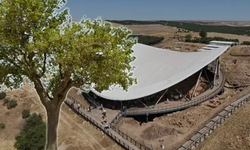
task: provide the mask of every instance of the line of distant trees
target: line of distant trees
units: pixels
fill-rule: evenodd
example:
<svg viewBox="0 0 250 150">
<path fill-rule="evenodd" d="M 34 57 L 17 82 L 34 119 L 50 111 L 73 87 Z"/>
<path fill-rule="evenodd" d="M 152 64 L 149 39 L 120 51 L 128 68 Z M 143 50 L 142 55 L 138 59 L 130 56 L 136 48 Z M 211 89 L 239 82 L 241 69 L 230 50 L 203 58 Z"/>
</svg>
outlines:
<svg viewBox="0 0 250 150">
<path fill-rule="evenodd" d="M 137 38 L 138 39 L 138 43 L 144 44 L 147 45 L 152 45 L 157 44 L 163 41 L 164 39 L 164 37 L 151 36 L 143 35 L 130 35 L 129 37 Z"/>
<path fill-rule="evenodd" d="M 159 24 L 166 25 L 174 27 L 180 28 L 191 31 L 199 32 L 200 30 L 204 30 L 208 32 L 226 33 L 230 34 L 245 35 L 246 35 L 250 36 L 250 26 L 246 27 L 242 27 L 224 26 L 207 25 L 203 25 L 195 23 L 191 23 L 174 21 L 167 21 L 163 20 L 155 21 L 145 21 L 127 20 L 107 20 L 107 21 L 121 24 L 126 25 L 135 25 L 154 24 Z"/>
<path fill-rule="evenodd" d="M 250 41 L 244 41 L 240 44 L 243 45 L 250 45 Z"/>
<path fill-rule="evenodd" d="M 212 41 L 223 41 L 238 42 L 239 44 L 239 39 L 229 39 L 221 37 L 207 37 L 207 32 L 203 30 L 202 29 L 199 33 L 200 37 L 198 38 L 196 37 L 194 38 L 193 39 L 191 34 L 187 34 L 185 37 L 185 42 L 199 43 L 208 44 Z"/>
</svg>

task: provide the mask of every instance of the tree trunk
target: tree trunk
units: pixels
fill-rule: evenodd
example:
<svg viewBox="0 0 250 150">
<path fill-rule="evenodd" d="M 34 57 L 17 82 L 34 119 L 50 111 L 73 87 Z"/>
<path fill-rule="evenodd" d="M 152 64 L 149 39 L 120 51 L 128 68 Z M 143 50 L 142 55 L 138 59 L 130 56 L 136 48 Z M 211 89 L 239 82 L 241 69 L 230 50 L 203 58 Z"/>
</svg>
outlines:
<svg viewBox="0 0 250 150">
<path fill-rule="evenodd" d="M 57 150 L 57 129 L 59 120 L 60 106 L 55 106 L 55 102 L 53 105 L 53 103 L 46 107 L 47 115 L 47 129 L 46 133 L 47 131 L 46 137 L 47 135 L 46 140 L 46 150 Z M 57 104 L 60 105 L 62 104 Z"/>
</svg>

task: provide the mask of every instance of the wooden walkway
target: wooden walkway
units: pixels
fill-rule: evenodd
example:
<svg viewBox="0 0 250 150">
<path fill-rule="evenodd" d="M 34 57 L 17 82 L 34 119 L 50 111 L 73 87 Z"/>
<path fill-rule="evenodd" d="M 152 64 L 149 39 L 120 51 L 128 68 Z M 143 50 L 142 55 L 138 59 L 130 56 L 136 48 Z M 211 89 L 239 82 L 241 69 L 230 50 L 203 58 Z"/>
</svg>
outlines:
<svg viewBox="0 0 250 150">
<path fill-rule="evenodd" d="M 123 116 L 133 116 L 144 115 L 161 114 L 173 112 L 183 110 L 187 108 L 195 106 L 208 100 L 218 95 L 224 87 L 226 79 L 224 72 L 221 69 L 220 74 L 220 78 L 216 80 L 215 79 L 215 83 L 219 83 L 219 85 L 215 85 L 213 89 L 208 89 L 207 91 L 196 97 L 191 101 L 185 102 L 180 104 L 163 107 L 158 107 L 147 109 L 149 108 L 142 108 L 134 110 L 135 109 L 127 109 L 126 111 L 122 112 Z"/>
<path fill-rule="evenodd" d="M 113 130 L 111 129 L 105 129 L 105 127 L 100 121 L 86 113 L 86 111 L 81 106 L 78 110 L 77 105 L 78 101 L 74 99 L 66 98 L 65 102 L 74 112 L 90 122 L 90 123 L 94 125 L 102 131 L 107 135 L 110 137 L 116 142 L 123 147 L 128 150 L 138 150 L 140 149 L 133 144 L 127 140 L 125 139 Z M 75 102 L 74 104 L 72 103 Z"/>
</svg>

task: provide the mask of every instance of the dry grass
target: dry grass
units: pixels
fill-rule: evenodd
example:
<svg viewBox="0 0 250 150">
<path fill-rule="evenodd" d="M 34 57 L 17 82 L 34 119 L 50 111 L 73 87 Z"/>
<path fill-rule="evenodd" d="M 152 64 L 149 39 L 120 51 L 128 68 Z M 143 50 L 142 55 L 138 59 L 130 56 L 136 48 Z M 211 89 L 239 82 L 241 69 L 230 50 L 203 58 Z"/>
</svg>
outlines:
<svg viewBox="0 0 250 150">
<path fill-rule="evenodd" d="M 211 150 L 211 148 L 214 150 L 249 150 L 250 148 L 250 102 L 248 102 L 248 103 L 241 107 L 240 109 L 236 110 L 234 114 L 232 115 L 220 126 L 204 141 L 194 150 Z"/>
</svg>

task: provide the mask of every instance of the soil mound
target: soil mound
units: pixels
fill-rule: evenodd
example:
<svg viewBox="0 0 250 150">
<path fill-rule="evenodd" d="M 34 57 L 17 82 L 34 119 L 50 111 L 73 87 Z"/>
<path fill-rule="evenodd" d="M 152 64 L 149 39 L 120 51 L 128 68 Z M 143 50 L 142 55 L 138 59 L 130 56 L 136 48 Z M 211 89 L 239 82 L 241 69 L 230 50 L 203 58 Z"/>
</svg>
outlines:
<svg viewBox="0 0 250 150">
<path fill-rule="evenodd" d="M 167 135 L 171 135 L 178 136 L 178 134 L 183 134 L 182 132 L 173 128 L 169 127 L 166 126 L 166 127 L 155 124 L 152 125 L 144 130 L 141 135 L 142 138 L 149 140 L 155 139 L 163 137 Z"/>
<path fill-rule="evenodd" d="M 141 123 L 137 121 L 133 118 L 125 118 L 127 119 L 123 119 L 123 122 L 133 126 L 139 126 L 140 124 Z"/>
<path fill-rule="evenodd" d="M 238 47 L 234 47 L 230 53 L 231 56 L 250 56 L 250 46 L 236 46 Z"/>
</svg>

